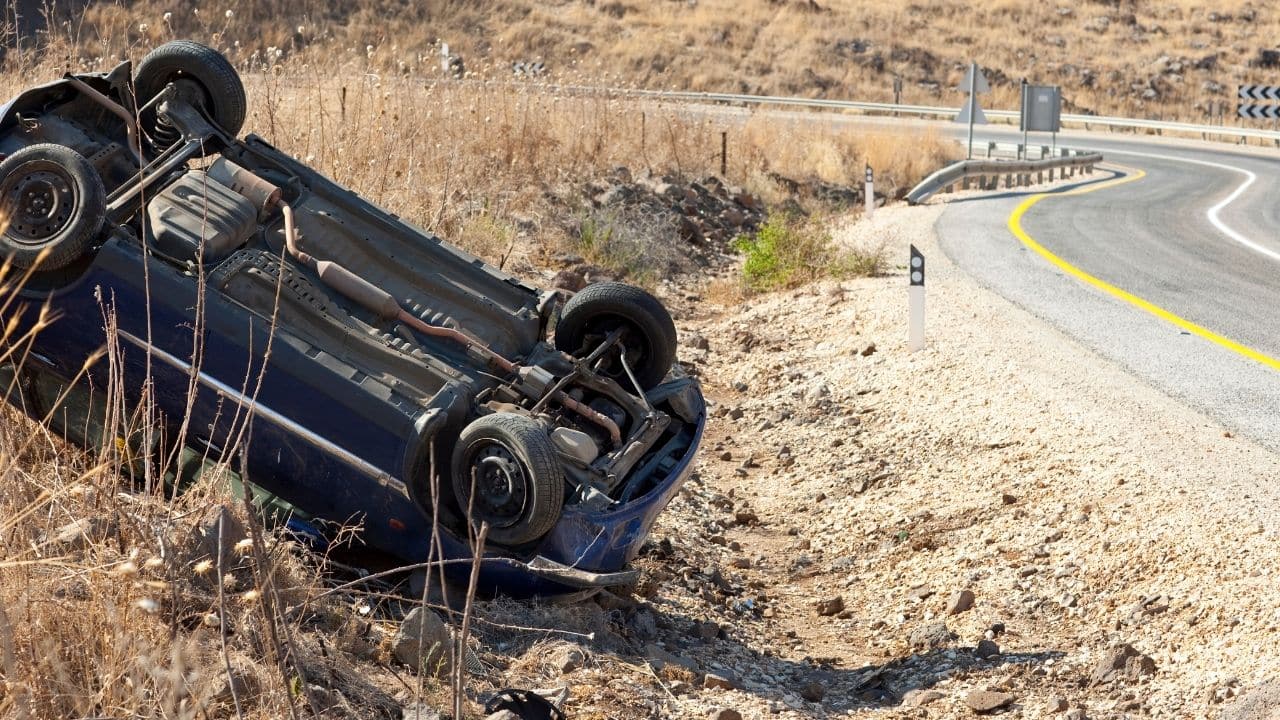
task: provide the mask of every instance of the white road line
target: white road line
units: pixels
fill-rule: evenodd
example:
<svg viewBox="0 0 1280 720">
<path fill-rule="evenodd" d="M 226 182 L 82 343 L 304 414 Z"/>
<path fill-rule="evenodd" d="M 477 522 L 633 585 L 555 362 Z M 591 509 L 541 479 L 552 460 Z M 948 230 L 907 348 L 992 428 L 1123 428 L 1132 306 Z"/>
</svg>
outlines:
<svg viewBox="0 0 1280 720">
<path fill-rule="evenodd" d="M 1231 171 L 1245 176 L 1245 180 L 1225 198 L 1208 210 L 1206 214 L 1210 223 L 1226 236 L 1240 244 L 1273 260 L 1280 262 L 1280 253 L 1256 243 L 1223 222 L 1220 217 L 1220 212 L 1237 199 L 1257 180 L 1256 174 L 1246 169 L 1215 162 L 1168 155 L 1118 150 L 1105 150 L 1103 155 L 1118 154 L 1192 164 Z"/>
</svg>

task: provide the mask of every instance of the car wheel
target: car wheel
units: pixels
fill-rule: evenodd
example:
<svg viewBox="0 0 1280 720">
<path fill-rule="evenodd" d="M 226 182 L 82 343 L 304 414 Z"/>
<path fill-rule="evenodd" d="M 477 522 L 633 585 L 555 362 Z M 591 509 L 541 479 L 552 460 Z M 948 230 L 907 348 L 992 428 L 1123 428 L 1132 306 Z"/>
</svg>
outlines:
<svg viewBox="0 0 1280 720">
<path fill-rule="evenodd" d="M 545 429 L 530 417 L 513 413 L 494 413 L 475 420 L 462 431 L 454 450 L 452 462 L 452 479 L 455 495 L 463 513 L 470 507 L 473 524 L 487 522 L 490 527 L 488 539 L 501 545 L 520 545 L 539 539 L 551 530 L 561 515 L 565 481 L 557 454 Z M 475 495 L 472 499 L 472 481 L 474 475 Z"/>
<path fill-rule="evenodd" d="M 25 269 L 35 267 L 38 261 L 40 270 L 52 270 L 64 267 L 81 256 L 102 228 L 106 209 L 105 191 L 100 177 L 89 161 L 71 148 L 55 144 L 34 144 L 18 150 L 0 163 L 0 214 L 3 225 L 0 247 L 15 266 Z"/>
<path fill-rule="evenodd" d="M 169 84 L 173 83 L 180 97 L 202 107 L 218 125 L 232 135 L 237 135 L 244 124 L 247 104 L 245 88 L 239 75 L 229 61 L 214 49 L 191 41 L 180 40 L 166 43 L 149 52 L 139 64 L 135 76 L 136 95 L 139 106 L 145 105 Z"/>
<path fill-rule="evenodd" d="M 624 352 L 611 351 L 602 358 L 597 371 L 616 380 L 626 388 L 634 387 L 626 373 L 626 367 L 630 368 L 641 388 L 646 391 L 660 383 L 672 366 L 676 358 L 677 336 L 672 318 L 660 301 L 640 288 L 620 283 L 593 284 L 576 294 L 565 304 L 555 331 L 555 344 L 558 349 L 577 357 L 588 355 L 614 331 L 621 329 L 620 344 Z"/>
</svg>

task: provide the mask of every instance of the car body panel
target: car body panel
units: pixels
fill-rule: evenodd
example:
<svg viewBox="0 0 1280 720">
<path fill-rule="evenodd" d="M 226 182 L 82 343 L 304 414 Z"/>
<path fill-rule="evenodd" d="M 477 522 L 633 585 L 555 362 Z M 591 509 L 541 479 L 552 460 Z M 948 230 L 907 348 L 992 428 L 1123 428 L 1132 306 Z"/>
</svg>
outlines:
<svg viewBox="0 0 1280 720">
<path fill-rule="evenodd" d="M 233 465 L 257 491 L 287 499 L 321 535 L 334 523 L 354 523 L 361 542 L 413 564 L 443 558 L 452 572 L 464 572 L 472 554 L 461 519 L 433 525 L 433 490 L 428 471 L 444 463 L 460 428 L 484 409 L 479 401 L 512 389 L 464 347 L 432 336 L 413 337 L 321 284 L 287 257 L 281 216 L 264 213 L 258 228 L 224 259 L 162 257 L 146 247 L 150 238 L 140 204 L 131 214 L 125 205 L 91 254 L 64 270 L 35 276 L 21 292 L 21 330 L 31 327 L 46 303 L 57 318 L 33 340 L 24 372 L 47 373 L 68 382 L 105 346 L 112 361 L 91 365 L 80 383 L 101 393 L 114 386 L 131 407 L 143 402 L 143 388 L 149 388 L 161 431 L 177 435 L 176 419 L 187 417 L 185 442 Z M 551 374 L 573 375 L 573 358 L 561 356 L 543 341 L 552 315 L 546 294 L 382 210 L 253 136 L 243 141 L 214 135 L 221 156 L 279 185 L 293 209 L 306 251 L 345 266 L 390 293 L 406 310 L 431 325 L 461 329 L 496 353 L 548 367 Z M 633 467 L 646 468 L 637 498 L 597 505 L 567 503 L 550 533 L 523 547 L 489 547 L 482 561 L 481 587 L 511 595 L 555 593 L 634 580 L 624 567 L 639 551 L 650 528 L 690 474 L 706 420 L 699 393 L 695 410 L 671 411 L 672 425 Z M 124 131 L 60 82 L 26 91 L 0 108 L 0 151 L 8 153 L 30 143 L 70 138 L 99 159 L 112 197 L 123 197 L 129 180 L 120 180 Z M 119 68 L 111 74 L 80 77 L 119 99 Z M 8 399 L 31 414 L 49 413 L 18 392 Z M 155 185 L 162 190 L 191 169 L 185 164 Z M 438 490 L 448 503 L 448 481 Z"/>
</svg>

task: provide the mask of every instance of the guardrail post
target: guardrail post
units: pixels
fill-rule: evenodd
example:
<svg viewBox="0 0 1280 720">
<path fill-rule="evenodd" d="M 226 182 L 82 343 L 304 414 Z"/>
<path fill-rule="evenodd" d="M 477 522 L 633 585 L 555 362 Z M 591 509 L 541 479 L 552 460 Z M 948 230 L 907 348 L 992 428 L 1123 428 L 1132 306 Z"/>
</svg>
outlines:
<svg viewBox="0 0 1280 720">
<path fill-rule="evenodd" d="M 1027 158 L 1024 157 L 1025 149 L 1025 145 L 1020 143 L 1016 145 L 1016 159 L 1022 160 Z"/>
<path fill-rule="evenodd" d="M 1037 171 L 1036 178 L 1036 185 L 1043 184 L 1043 171 Z"/>
<path fill-rule="evenodd" d="M 1049 182 L 1051 183 L 1055 181 L 1055 168 L 1050 168 L 1048 172 L 1049 172 Z"/>
</svg>

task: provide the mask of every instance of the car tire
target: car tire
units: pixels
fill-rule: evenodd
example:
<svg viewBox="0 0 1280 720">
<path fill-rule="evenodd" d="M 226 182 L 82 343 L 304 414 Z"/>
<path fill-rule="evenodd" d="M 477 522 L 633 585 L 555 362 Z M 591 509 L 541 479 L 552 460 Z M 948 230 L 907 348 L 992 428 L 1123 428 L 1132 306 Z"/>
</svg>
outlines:
<svg viewBox="0 0 1280 720">
<path fill-rule="evenodd" d="M 238 135 L 245 121 L 247 104 L 246 92 L 241 78 L 229 61 L 216 50 L 192 41 L 179 40 L 166 43 L 149 52 L 139 64 L 135 76 L 135 91 L 139 107 L 144 106 L 170 83 L 177 84 L 180 92 L 202 107 L 219 126 L 233 136 Z"/>
<path fill-rule="evenodd" d="M 627 363 L 641 389 L 648 391 L 664 379 L 676 359 L 677 335 L 673 320 L 661 302 L 643 289 L 621 283 L 608 282 L 591 285 L 574 295 L 565 305 L 555 329 L 554 338 L 557 349 L 579 358 L 588 355 L 616 329 L 623 328 L 621 342 L 626 352 Z M 633 387 L 616 353 L 606 356 L 597 371 L 616 380 L 626 389 Z"/>
<path fill-rule="evenodd" d="M 465 514 L 470 506 L 472 522 L 477 526 L 482 522 L 489 522 L 488 540 L 506 546 L 524 545 L 545 536 L 560 518 L 564 501 L 565 479 L 558 456 L 545 428 L 529 416 L 501 412 L 480 417 L 464 428 L 455 446 L 452 461 L 452 484 L 461 512 Z M 477 473 L 475 502 L 471 497 L 473 469 Z"/>
<path fill-rule="evenodd" d="M 3 231 L 0 235 L 0 249 L 13 265 L 21 269 L 56 270 L 66 266 L 83 255 L 103 227 L 106 208 L 106 195 L 101 178 L 88 160 L 71 148 L 55 144 L 43 143 L 24 147 L 0 162 L 0 214 L 3 218 Z"/>
</svg>

